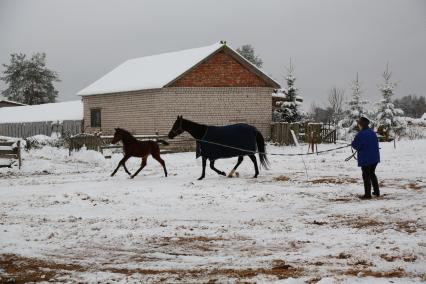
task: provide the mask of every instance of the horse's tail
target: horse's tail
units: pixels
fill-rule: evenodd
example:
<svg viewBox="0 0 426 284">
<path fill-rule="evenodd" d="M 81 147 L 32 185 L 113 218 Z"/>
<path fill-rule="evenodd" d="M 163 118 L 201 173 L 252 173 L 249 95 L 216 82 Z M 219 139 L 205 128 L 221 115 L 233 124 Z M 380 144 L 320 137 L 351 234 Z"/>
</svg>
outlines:
<svg viewBox="0 0 426 284">
<path fill-rule="evenodd" d="M 166 146 L 170 144 L 166 141 L 161 139 L 158 140 L 156 140 L 157 144 L 162 144 Z"/>
<path fill-rule="evenodd" d="M 260 132 L 258 130 L 256 133 L 256 141 L 259 154 L 260 163 L 263 168 L 268 169 L 269 167 L 269 162 L 266 155 L 265 144 L 264 138 Z"/>
</svg>

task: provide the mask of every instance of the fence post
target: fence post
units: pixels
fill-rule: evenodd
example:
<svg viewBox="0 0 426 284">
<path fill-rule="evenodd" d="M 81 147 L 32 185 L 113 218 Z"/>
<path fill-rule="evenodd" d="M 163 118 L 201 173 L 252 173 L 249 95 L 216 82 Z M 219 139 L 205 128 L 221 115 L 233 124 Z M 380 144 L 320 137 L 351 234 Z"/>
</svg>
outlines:
<svg viewBox="0 0 426 284">
<path fill-rule="evenodd" d="M 18 151 L 17 149 L 18 153 L 17 151 L 18 157 L 18 166 L 20 171 L 22 163 L 21 154 L 21 140 L 18 140 L 17 143 Z"/>
</svg>

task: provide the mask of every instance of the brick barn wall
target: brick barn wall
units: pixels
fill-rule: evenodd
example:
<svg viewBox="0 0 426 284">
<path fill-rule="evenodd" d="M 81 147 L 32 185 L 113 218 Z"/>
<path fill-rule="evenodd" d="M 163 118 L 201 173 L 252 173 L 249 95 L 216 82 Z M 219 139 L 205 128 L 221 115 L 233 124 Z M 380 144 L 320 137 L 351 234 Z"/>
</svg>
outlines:
<svg viewBox="0 0 426 284">
<path fill-rule="evenodd" d="M 173 87 L 267 87 L 266 83 L 256 75 L 247 69 L 224 51 L 220 51 L 197 66 L 172 84 Z"/>
<path fill-rule="evenodd" d="M 174 122 L 177 115 L 182 115 L 186 118 L 205 124 L 216 125 L 225 125 L 240 122 L 244 122 L 255 125 L 266 137 L 270 137 L 270 131 L 272 100 L 271 98 L 272 88 L 266 87 L 219 87 L 215 88 L 195 87 L 170 87 L 161 89 L 112 94 L 83 96 L 84 110 L 84 121 L 86 132 L 92 132 L 101 130 L 90 127 L 90 108 L 101 108 L 102 133 L 107 134 L 113 134 L 115 126 L 127 129 L 135 134 L 153 134 L 157 131 L 161 134 L 167 134 Z"/>
</svg>

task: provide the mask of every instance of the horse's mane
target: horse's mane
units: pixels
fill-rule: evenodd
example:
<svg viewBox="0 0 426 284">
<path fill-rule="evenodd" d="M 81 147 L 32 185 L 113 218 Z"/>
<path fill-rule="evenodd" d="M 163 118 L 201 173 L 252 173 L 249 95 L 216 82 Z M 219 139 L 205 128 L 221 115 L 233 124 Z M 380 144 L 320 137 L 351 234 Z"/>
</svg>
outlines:
<svg viewBox="0 0 426 284">
<path fill-rule="evenodd" d="M 126 130 L 121 128 L 117 128 L 116 130 L 121 134 L 123 135 L 123 140 L 127 138 L 128 139 L 133 140 L 137 140 L 130 132 Z"/>
</svg>

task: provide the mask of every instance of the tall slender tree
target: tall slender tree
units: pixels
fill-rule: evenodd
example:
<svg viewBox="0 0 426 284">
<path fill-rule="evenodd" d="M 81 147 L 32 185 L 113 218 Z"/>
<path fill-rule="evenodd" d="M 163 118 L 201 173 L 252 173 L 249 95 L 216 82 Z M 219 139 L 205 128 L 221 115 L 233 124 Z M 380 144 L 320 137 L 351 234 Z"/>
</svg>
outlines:
<svg viewBox="0 0 426 284">
<path fill-rule="evenodd" d="M 363 100 L 361 95 L 362 93 L 361 82 L 360 84 L 358 72 L 355 79 L 351 83 L 350 89 L 352 90 L 352 94 L 349 101 L 347 103 L 348 105 L 348 109 L 346 113 L 346 117 L 342 121 L 342 126 L 348 128 L 348 133 L 354 133 L 359 131 L 357 124 L 358 119 L 363 115 L 367 115 L 367 110 L 366 112 L 365 106 L 368 102 L 367 100 Z"/>
<path fill-rule="evenodd" d="M 283 100 L 277 102 L 278 108 L 274 110 L 273 116 L 275 121 L 284 122 L 296 122 L 301 120 L 305 114 L 300 108 L 301 103 L 303 102 L 303 98 L 298 95 L 298 90 L 295 86 L 296 76 L 295 78 L 294 73 L 295 69 L 290 60 L 290 65 L 287 69 L 288 73 L 286 77 L 287 87 L 281 90 L 278 90 L 278 94 L 280 91 L 283 95 Z"/>
<path fill-rule="evenodd" d="M 60 81 L 57 73 L 46 67 L 46 53 L 35 53 L 31 58 L 27 59 L 25 54 L 20 53 L 16 54 L 11 54 L 11 55 L 11 60 L 9 65 L 3 64 L 5 68 L 3 75 L 0 79 L 5 82 L 8 87 L 2 91 L 2 95 L 9 99 L 30 105 L 47 103 L 51 102 L 55 102 L 58 92 L 52 83 Z"/>
<path fill-rule="evenodd" d="M 335 86 L 331 88 L 328 99 L 329 104 L 332 111 L 331 121 L 335 124 L 342 119 L 343 109 L 344 96 L 345 90 L 341 88 Z"/>
<path fill-rule="evenodd" d="M 379 90 L 381 91 L 383 98 L 378 104 L 376 119 L 376 124 L 383 134 L 394 138 L 396 134 L 400 134 L 404 130 L 406 125 L 402 117 L 401 116 L 405 113 L 400 109 L 395 107 L 392 101 L 392 98 L 394 94 L 394 90 L 397 84 L 390 81 L 392 73 L 389 70 L 389 66 L 387 65 L 386 69 L 382 74 L 384 81 L 380 86 L 379 84 Z"/>
</svg>

